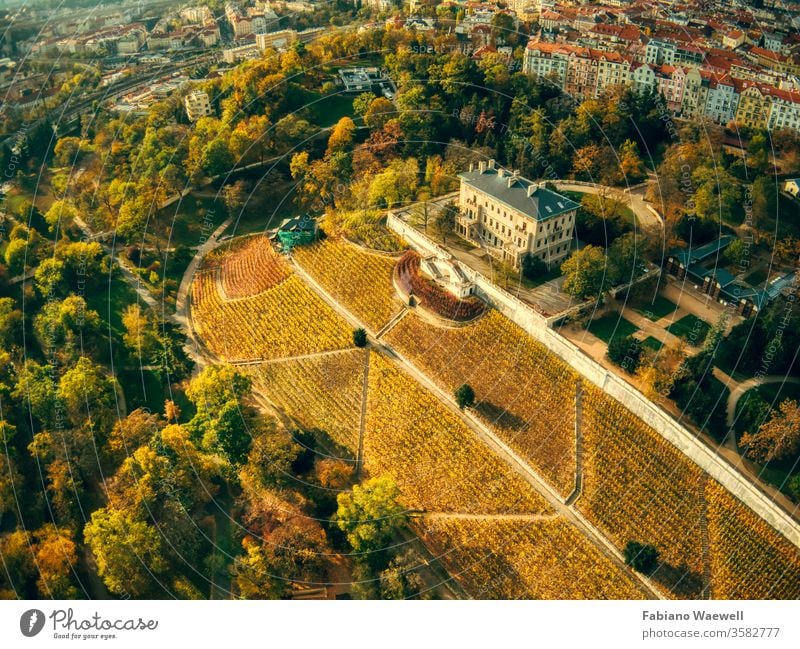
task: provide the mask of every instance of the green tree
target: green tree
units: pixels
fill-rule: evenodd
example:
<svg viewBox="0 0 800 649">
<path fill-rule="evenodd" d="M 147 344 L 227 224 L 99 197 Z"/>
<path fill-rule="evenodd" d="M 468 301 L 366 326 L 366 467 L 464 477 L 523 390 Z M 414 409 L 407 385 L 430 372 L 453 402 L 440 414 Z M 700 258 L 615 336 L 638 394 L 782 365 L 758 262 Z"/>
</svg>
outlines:
<svg viewBox="0 0 800 649">
<path fill-rule="evenodd" d="M 54 233 L 58 230 L 62 232 L 67 231 L 71 228 L 77 213 L 76 209 L 68 202 L 64 200 L 58 200 L 53 203 L 44 216 L 50 231 Z"/>
<path fill-rule="evenodd" d="M 586 245 L 585 247 L 572 253 L 570 257 L 562 263 L 561 270 L 565 278 L 562 288 L 565 292 L 580 299 L 591 298 L 599 298 L 606 286 L 606 257 L 602 249 L 591 245 Z"/>
<path fill-rule="evenodd" d="M 186 391 L 188 398 L 199 408 L 203 408 L 213 412 L 221 408 L 230 401 L 239 401 L 251 392 L 252 381 L 249 376 L 243 374 L 230 365 L 212 365 L 203 369 L 198 376 L 193 379 Z"/>
<path fill-rule="evenodd" d="M 386 548 L 395 533 L 406 525 L 408 519 L 405 507 L 399 503 L 400 492 L 395 483 L 388 477 L 376 477 L 354 486 L 352 492 L 339 494 L 337 498 L 338 506 L 336 517 L 337 525 L 345 534 L 359 561 L 370 563 L 380 560 L 376 554 Z"/>
<path fill-rule="evenodd" d="M 52 297 L 61 292 L 64 287 L 65 281 L 65 263 L 55 258 L 49 258 L 42 261 L 36 269 L 34 276 L 35 284 L 38 291 L 43 298 Z"/>
<path fill-rule="evenodd" d="M 629 373 L 634 373 L 638 367 L 641 355 L 641 343 L 631 335 L 626 336 L 614 336 L 608 346 L 607 354 L 609 359 Z"/>
<path fill-rule="evenodd" d="M 365 347 L 367 343 L 367 333 L 365 329 L 361 328 L 358 328 L 353 331 L 353 342 L 356 347 Z"/>
<path fill-rule="evenodd" d="M 649 574 L 658 566 L 659 552 L 654 546 L 640 543 L 632 540 L 625 545 L 624 554 L 625 563 L 630 566 L 635 570 L 644 574 Z"/>
<path fill-rule="evenodd" d="M 473 388 L 468 384 L 463 384 L 455 390 L 454 395 L 457 404 L 460 409 L 468 408 L 473 406 L 475 402 L 475 393 Z"/>
<path fill-rule="evenodd" d="M 780 403 L 777 411 L 773 412 L 769 420 L 763 423 L 755 434 L 746 433 L 741 437 L 740 446 L 746 449 L 746 454 L 758 462 L 769 462 L 774 460 L 795 459 L 800 453 L 800 407 L 796 401 L 790 399 L 786 399 Z"/>
<path fill-rule="evenodd" d="M 96 560 L 98 573 L 111 592 L 118 595 L 127 595 L 135 597 L 143 597 L 154 592 L 156 575 L 166 572 L 168 565 L 164 557 L 165 553 L 157 530 L 146 523 L 135 519 L 128 511 L 102 508 L 93 513 L 91 519 L 84 529 L 84 538 Z"/>
<path fill-rule="evenodd" d="M 59 382 L 57 394 L 68 416 L 75 426 L 81 426 L 88 420 L 108 431 L 116 417 L 115 379 L 107 375 L 103 368 L 87 357 L 81 356 L 75 365 L 64 373 Z"/>
</svg>

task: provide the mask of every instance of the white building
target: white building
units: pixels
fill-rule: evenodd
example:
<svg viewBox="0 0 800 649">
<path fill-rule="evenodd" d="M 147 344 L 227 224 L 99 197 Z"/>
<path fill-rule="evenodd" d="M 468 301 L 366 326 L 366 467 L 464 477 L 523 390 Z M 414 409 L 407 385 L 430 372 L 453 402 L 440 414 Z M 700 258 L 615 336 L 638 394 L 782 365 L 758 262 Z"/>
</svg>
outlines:
<svg viewBox="0 0 800 649">
<path fill-rule="evenodd" d="M 184 103 L 187 115 L 190 121 L 194 122 L 203 117 L 212 115 L 212 110 L 208 95 L 205 91 L 196 90 L 188 94 L 184 99 Z"/>
<path fill-rule="evenodd" d="M 518 174 L 496 166 L 494 160 L 488 160 L 460 175 L 459 214 L 456 219 L 456 234 L 485 248 L 493 257 L 518 267 L 525 256 L 530 254 L 549 264 L 558 262 L 569 254 L 575 222 L 575 217 L 579 204 L 535 182 L 522 178 Z"/>
</svg>

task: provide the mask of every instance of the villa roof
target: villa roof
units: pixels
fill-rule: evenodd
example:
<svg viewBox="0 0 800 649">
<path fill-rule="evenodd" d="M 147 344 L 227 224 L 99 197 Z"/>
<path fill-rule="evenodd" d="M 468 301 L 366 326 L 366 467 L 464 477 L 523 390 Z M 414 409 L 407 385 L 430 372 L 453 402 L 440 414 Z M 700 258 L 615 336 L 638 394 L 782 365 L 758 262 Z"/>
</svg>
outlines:
<svg viewBox="0 0 800 649">
<path fill-rule="evenodd" d="M 543 221 L 580 208 L 578 203 L 527 179 L 517 176 L 504 169 L 487 167 L 483 171 L 476 169 L 459 175 L 463 182 L 479 191 L 488 195 L 511 208 L 537 221 Z"/>
</svg>

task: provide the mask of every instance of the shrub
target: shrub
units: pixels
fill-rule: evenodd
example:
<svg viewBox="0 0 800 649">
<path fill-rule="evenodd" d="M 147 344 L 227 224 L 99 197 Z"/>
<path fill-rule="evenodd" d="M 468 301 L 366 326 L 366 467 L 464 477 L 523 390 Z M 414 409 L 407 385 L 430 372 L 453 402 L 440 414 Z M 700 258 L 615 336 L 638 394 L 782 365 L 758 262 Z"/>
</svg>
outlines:
<svg viewBox="0 0 800 649">
<path fill-rule="evenodd" d="M 529 280 L 535 280 L 543 275 L 548 271 L 547 266 L 544 261 L 537 257 L 530 254 L 527 254 L 522 261 L 522 271 L 525 278 Z"/>
<path fill-rule="evenodd" d="M 640 362 L 641 350 L 641 343 L 631 335 L 625 336 L 616 336 L 609 342 L 607 353 L 609 359 L 627 372 L 631 373 L 635 372 Z"/>
</svg>

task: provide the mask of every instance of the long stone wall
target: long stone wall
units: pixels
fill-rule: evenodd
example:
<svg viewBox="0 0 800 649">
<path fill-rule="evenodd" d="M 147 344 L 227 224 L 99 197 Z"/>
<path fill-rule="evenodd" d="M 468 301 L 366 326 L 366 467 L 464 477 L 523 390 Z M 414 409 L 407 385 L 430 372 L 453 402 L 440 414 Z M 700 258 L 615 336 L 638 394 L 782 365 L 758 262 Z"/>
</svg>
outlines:
<svg viewBox="0 0 800 649">
<path fill-rule="evenodd" d="M 454 259 L 464 272 L 474 283 L 478 295 L 536 339 L 587 379 L 622 404 L 686 455 L 711 476 L 752 509 L 793 544 L 800 548 L 800 525 L 785 511 L 722 457 L 716 454 L 692 433 L 623 379 L 605 368 L 575 345 L 549 328 L 547 319 L 530 306 L 496 285 L 483 275 Z M 452 258 L 449 252 L 390 212 L 386 224 L 421 254 L 435 254 L 447 258 Z"/>
</svg>

